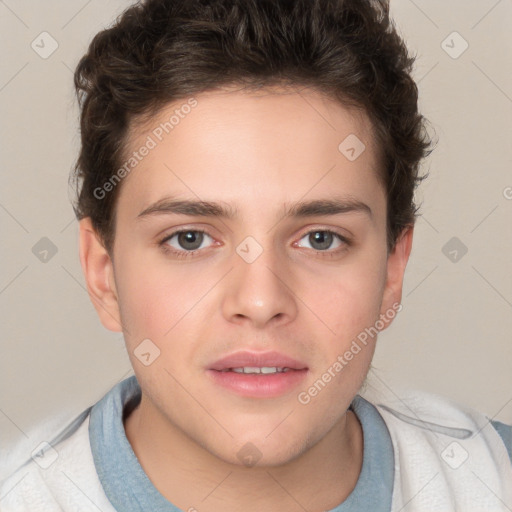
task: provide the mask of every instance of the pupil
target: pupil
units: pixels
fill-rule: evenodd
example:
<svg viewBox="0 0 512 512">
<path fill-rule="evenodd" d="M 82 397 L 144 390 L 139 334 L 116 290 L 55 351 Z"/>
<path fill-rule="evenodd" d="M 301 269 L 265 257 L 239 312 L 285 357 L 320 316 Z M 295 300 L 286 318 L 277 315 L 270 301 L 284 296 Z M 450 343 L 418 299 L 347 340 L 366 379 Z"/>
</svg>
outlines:
<svg viewBox="0 0 512 512">
<path fill-rule="evenodd" d="M 330 246 L 332 242 L 332 237 L 333 237 L 332 233 L 330 233 L 323 231 L 319 231 L 321 232 L 316 232 L 311 234 L 310 237 L 312 237 L 312 243 L 314 243 L 319 244 L 321 249 L 328 249 Z"/>
<path fill-rule="evenodd" d="M 203 233 L 189 231 L 191 232 L 186 232 L 180 233 L 179 238 L 179 242 L 181 246 L 187 249 L 194 250 L 200 247 L 202 241 Z M 193 244 L 191 246 L 186 244 Z"/>
</svg>

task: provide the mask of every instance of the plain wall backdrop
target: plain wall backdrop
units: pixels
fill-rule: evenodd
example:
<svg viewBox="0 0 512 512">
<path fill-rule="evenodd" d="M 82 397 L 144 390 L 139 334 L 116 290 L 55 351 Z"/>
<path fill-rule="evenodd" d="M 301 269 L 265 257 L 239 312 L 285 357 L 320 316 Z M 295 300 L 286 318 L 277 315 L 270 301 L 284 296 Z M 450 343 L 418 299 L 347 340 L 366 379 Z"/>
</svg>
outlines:
<svg viewBox="0 0 512 512">
<path fill-rule="evenodd" d="M 512 156 L 511 132 L 512 116 L 511 38 L 512 4 L 511 0 L 391 0 L 391 13 L 411 51 L 418 54 L 414 75 L 420 90 L 420 110 L 429 119 L 439 141 L 435 150 L 422 167 L 431 174 L 416 192 L 422 215 L 415 228 L 413 249 L 405 276 L 403 308 L 391 326 L 380 335 L 370 378 L 391 391 L 401 383 L 447 396 L 477 409 L 498 420 L 512 424 Z M 42 423 L 49 423 L 49 428 L 59 428 L 102 397 L 112 386 L 132 373 L 121 335 L 104 330 L 87 295 L 78 256 L 78 229 L 69 198 L 68 175 L 74 164 L 79 146 L 78 110 L 72 85 L 73 71 L 95 33 L 109 25 L 131 2 L 118 0 L 45 1 L 7 0 L 0 2 L 0 36 L 3 42 L 0 67 L 1 141 L 0 223 L 1 228 L 0 305 L 2 333 L 0 352 L 0 461 L 16 443 L 20 460 L 26 458 L 39 443 L 47 440 L 33 430 Z M 0 473 L 1 479 L 10 468 L 4 465 Z"/>
</svg>

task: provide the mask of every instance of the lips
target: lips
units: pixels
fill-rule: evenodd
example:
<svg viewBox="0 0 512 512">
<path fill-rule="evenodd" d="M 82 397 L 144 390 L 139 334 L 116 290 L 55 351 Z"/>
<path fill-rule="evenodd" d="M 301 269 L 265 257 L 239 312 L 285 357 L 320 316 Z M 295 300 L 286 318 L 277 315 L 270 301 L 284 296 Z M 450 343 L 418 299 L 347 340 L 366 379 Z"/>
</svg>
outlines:
<svg viewBox="0 0 512 512">
<path fill-rule="evenodd" d="M 213 383 L 230 392 L 244 397 L 259 398 L 271 398 L 281 396 L 292 391 L 300 385 L 304 380 L 308 371 L 307 365 L 299 360 L 277 352 L 268 352 L 260 353 L 244 351 L 240 351 L 217 360 L 208 368 L 206 373 Z"/>
<path fill-rule="evenodd" d="M 298 360 L 277 352 L 265 352 L 261 353 L 245 351 L 240 351 L 224 357 L 211 364 L 209 368 L 211 370 L 224 371 L 236 368 L 288 368 L 292 370 L 307 370 L 307 365 Z"/>
</svg>

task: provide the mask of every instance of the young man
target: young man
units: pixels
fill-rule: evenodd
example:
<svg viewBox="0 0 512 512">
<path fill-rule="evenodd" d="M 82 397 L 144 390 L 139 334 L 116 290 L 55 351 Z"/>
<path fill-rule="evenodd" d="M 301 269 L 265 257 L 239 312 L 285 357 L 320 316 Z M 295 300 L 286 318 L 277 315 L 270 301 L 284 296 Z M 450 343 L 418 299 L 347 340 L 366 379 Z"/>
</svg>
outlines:
<svg viewBox="0 0 512 512">
<path fill-rule="evenodd" d="M 366 400 L 359 395 L 370 366 L 378 332 L 388 326 L 400 309 L 403 277 L 411 248 L 416 209 L 413 199 L 420 161 L 430 152 L 423 119 L 417 110 L 417 89 L 409 74 L 413 61 L 389 19 L 386 4 L 368 0 L 148 0 L 127 10 L 113 27 L 98 34 L 76 70 L 75 81 L 81 102 L 82 147 L 77 166 L 79 191 L 76 210 L 80 223 L 80 257 L 90 297 L 105 328 L 123 333 L 135 376 L 122 381 L 1 485 L 0 510 L 209 511 L 504 511 L 512 508 L 512 428 L 437 396 L 419 393 L 393 400 Z"/>
</svg>

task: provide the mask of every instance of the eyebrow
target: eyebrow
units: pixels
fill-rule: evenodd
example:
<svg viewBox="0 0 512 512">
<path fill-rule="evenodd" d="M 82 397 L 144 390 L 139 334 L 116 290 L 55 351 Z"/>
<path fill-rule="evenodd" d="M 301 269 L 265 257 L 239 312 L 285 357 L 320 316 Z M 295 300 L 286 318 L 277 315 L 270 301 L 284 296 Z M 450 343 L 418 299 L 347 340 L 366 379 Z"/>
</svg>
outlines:
<svg viewBox="0 0 512 512">
<path fill-rule="evenodd" d="M 231 204 L 198 200 L 181 200 L 169 197 L 165 197 L 152 204 L 139 213 L 137 217 L 139 219 L 154 215 L 169 214 L 177 214 L 202 217 L 214 217 L 232 220 L 238 216 L 238 209 Z M 352 197 L 346 197 L 305 201 L 300 201 L 291 205 L 285 203 L 284 207 L 283 218 L 300 218 L 335 215 L 355 212 L 367 214 L 372 219 L 373 213 L 370 207 L 365 203 Z"/>
</svg>

